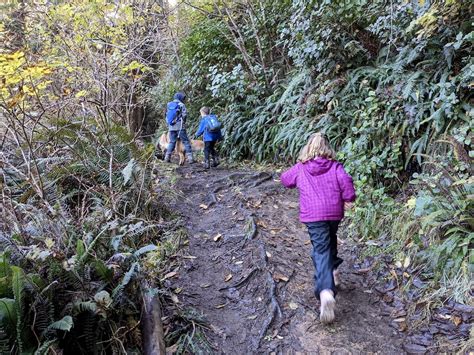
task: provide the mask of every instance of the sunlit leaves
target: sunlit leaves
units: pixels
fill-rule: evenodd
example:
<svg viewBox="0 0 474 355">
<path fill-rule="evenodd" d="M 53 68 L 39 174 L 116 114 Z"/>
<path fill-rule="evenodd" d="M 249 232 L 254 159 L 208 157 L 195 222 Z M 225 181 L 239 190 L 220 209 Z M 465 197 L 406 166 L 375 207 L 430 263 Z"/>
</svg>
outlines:
<svg viewBox="0 0 474 355">
<path fill-rule="evenodd" d="M 40 91 L 45 89 L 50 82 L 47 77 L 52 71 L 51 67 L 44 63 L 28 63 L 25 55 L 22 51 L 18 51 L 11 54 L 0 54 L 0 83 L 3 83 L 0 87 L 0 99 L 7 102 L 9 107 L 12 108 L 17 105 L 27 96 L 35 96 Z"/>
</svg>

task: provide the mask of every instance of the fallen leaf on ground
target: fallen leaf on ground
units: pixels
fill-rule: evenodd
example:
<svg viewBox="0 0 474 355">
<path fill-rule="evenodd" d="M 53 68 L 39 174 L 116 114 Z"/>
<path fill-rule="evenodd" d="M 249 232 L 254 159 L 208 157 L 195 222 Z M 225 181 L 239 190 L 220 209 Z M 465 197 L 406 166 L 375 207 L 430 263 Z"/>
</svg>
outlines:
<svg viewBox="0 0 474 355">
<path fill-rule="evenodd" d="M 405 332 L 408 328 L 408 326 L 406 322 L 404 321 L 402 322 L 400 322 L 399 325 L 399 329 L 401 332 Z"/>
<path fill-rule="evenodd" d="M 202 204 L 200 204 L 199 207 L 206 210 L 207 208 L 208 210 L 208 205 Z"/>
<path fill-rule="evenodd" d="M 177 272 L 173 271 L 174 272 L 170 272 L 164 275 L 163 279 L 167 279 L 173 277 L 177 275 Z"/>
<path fill-rule="evenodd" d="M 170 296 L 170 297 L 175 304 L 178 304 L 179 302 L 179 301 L 178 297 L 174 294 L 172 293 Z"/>
<path fill-rule="evenodd" d="M 462 318 L 456 315 L 452 317 L 452 320 L 455 325 L 458 326 L 462 323 Z"/>
<path fill-rule="evenodd" d="M 288 305 L 290 309 L 295 310 L 299 307 L 298 304 L 294 303 L 295 302 L 290 302 Z"/>
<path fill-rule="evenodd" d="M 311 242 L 312 241 L 308 240 L 303 243 L 306 245 L 307 245 L 311 243 Z"/>
<path fill-rule="evenodd" d="M 222 236 L 222 233 L 221 235 L 220 233 L 216 235 L 213 239 L 216 243 Z"/>
<path fill-rule="evenodd" d="M 211 286 L 211 284 L 201 284 L 200 287 L 203 288 L 207 288 Z"/>
<path fill-rule="evenodd" d="M 276 273 L 273 277 L 275 281 L 281 281 L 288 282 L 289 280 L 290 279 L 286 276 L 282 274 Z"/>
<path fill-rule="evenodd" d="M 224 280 L 226 282 L 230 281 L 232 279 L 233 275 L 232 274 L 228 274 Z"/>
</svg>

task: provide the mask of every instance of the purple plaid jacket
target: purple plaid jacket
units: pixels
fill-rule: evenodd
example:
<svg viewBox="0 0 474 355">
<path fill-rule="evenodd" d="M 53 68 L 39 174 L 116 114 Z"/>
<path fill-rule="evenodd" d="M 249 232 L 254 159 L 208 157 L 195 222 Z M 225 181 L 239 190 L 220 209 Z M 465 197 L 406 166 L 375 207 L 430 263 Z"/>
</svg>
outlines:
<svg viewBox="0 0 474 355">
<path fill-rule="evenodd" d="M 281 175 L 281 181 L 284 186 L 288 188 L 298 188 L 300 197 L 300 222 L 312 222 L 332 220 L 341 220 L 344 216 L 344 202 L 353 202 L 356 197 L 352 178 L 345 171 L 341 163 L 323 158 L 317 158 L 317 159 L 297 164 Z"/>
</svg>

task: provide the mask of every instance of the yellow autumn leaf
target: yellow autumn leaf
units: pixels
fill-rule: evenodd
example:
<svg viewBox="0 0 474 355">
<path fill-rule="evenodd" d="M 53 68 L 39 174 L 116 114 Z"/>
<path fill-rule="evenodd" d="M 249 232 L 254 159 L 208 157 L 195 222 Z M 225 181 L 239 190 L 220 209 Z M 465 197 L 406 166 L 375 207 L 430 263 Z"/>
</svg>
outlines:
<svg viewBox="0 0 474 355">
<path fill-rule="evenodd" d="M 415 207 L 416 203 L 416 199 L 417 198 L 413 197 L 411 198 L 406 202 L 405 206 L 411 209 Z"/>
<path fill-rule="evenodd" d="M 75 94 L 75 98 L 80 98 L 85 96 L 89 93 L 85 90 L 82 90 L 80 91 Z"/>
<path fill-rule="evenodd" d="M 45 240 L 45 244 L 48 249 L 51 249 L 54 245 L 55 243 L 53 239 L 51 238 L 46 238 Z"/>
</svg>

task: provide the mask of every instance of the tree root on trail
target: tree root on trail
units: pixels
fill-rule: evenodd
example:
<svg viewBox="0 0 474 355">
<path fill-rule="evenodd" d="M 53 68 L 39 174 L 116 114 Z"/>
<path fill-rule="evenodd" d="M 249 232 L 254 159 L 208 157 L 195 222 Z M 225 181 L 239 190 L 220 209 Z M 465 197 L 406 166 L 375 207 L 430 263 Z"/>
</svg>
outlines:
<svg viewBox="0 0 474 355">
<path fill-rule="evenodd" d="M 230 180 L 230 182 L 237 182 L 235 181 L 239 179 L 253 175 L 249 173 L 237 172 L 238 173 L 233 173 L 226 176 L 220 179 L 214 181 L 215 184 L 219 184 L 223 183 L 228 184 Z"/>
<path fill-rule="evenodd" d="M 252 183 L 248 183 L 244 184 L 248 187 L 256 187 L 262 184 L 267 181 L 272 179 L 272 175 L 267 173 L 261 173 L 254 177 L 257 179 L 257 180 Z"/>
<path fill-rule="evenodd" d="M 214 181 L 215 184 L 226 184 L 223 186 L 228 186 L 230 182 L 234 184 L 239 182 L 237 180 L 245 178 L 246 181 L 242 184 L 248 187 L 255 187 L 261 184 L 266 181 L 270 180 L 274 175 L 264 172 L 254 173 L 254 174 L 238 172 L 239 173 L 234 173 L 226 176 L 220 179 Z M 219 187 L 215 189 L 221 188 Z M 218 192 L 216 191 L 214 190 L 214 192 Z"/>
<path fill-rule="evenodd" d="M 260 256 L 263 261 L 262 270 L 265 270 L 266 274 L 267 282 L 270 287 L 269 291 L 270 307 L 270 312 L 268 312 L 268 317 L 264 321 L 263 326 L 259 334 L 257 346 L 255 350 L 259 348 L 262 340 L 270 327 L 277 316 L 281 318 L 282 316 L 281 310 L 276 296 L 276 284 L 273 278 L 271 273 L 268 269 L 268 260 L 265 245 L 263 241 L 259 241 L 259 246 Z"/>
<path fill-rule="evenodd" d="M 258 230 L 255 218 L 255 215 L 251 214 L 247 224 L 249 230 L 246 236 L 246 237 L 247 240 L 251 240 L 255 238 L 257 235 Z"/>
<path fill-rule="evenodd" d="M 282 316 L 280 307 L 276 298 L 275 289 L 276 291 L 276 286 L 275 282 L 272 277 L 271 273 L 267 270 L 267 280 L 270 285 L 269 296 L 270 294 L 270 312 L 268 312 L 268 317 L 265 319 L 264 324 L 258 336 L 258 340 L 256 350 L 260 347 L 261 342 L 273 322 L 277 316 L 280 317 Z"/>
<path fill-rule="evenodd" d="M 208 198 L 207 198 L 210 202 L 206 205 L 209 207 L 210 207 L 217 204 L 218 202 L 217 198 L 214 192 L 212 192 L 208 194 Z"/>
<path fill-rule="evenodd" d="M 258 271 L 258 268 L 254 268 L 244 277 L 236 283 L 232 285 L 227 286 L 219 289 L 219 291 L 221 291 L 232 288 L 238 288 L 242 286 L 243 286 L 243 284 L 250 280 L 250 279 L 254 274 L 254 273 Z"/>
</svg>

